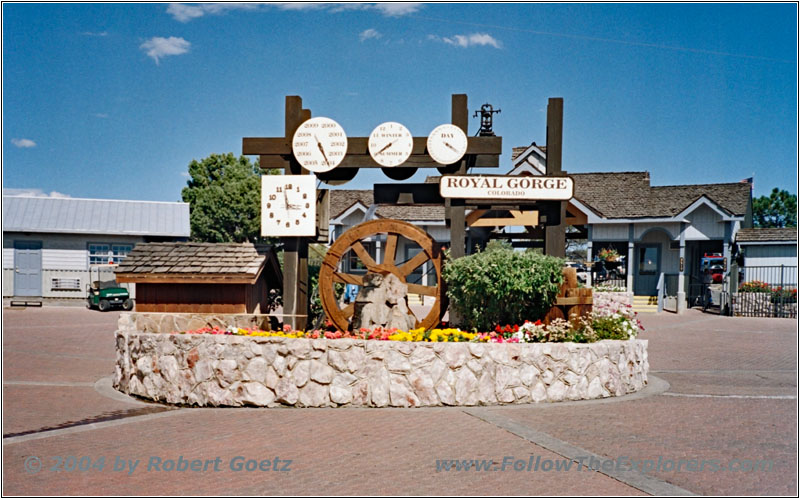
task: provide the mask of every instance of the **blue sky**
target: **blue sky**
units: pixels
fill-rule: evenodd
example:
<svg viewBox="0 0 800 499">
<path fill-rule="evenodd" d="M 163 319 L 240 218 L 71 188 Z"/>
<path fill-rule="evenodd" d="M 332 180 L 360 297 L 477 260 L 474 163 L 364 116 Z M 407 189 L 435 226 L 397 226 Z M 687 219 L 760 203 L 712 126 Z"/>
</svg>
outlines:
<svg viewBox="0 0 800 499">
<path fill-rule="evenodd" d="M 240 152 L 242 136 L 283 136 L 285 95 L 299 95 L 314 115 L 335 118 L 350 136 L 366 136 L 381 121 L 400 121 L 416 136 L 426 136 L 436 125 L 450 121 L 450 94 L 467 93 L 471 111 L 487 101 L 503 112 L 495 116 L 495 132 L 503 138 L 500 174 L 509 170 L 511 147 L 545 142 L 547 98 L 564 97 L 563 169 L 572 172 L 649 170 L 654 185 L 733 182 L 755 175 L 755 195 L 766 194 L 775 186 L 797 193 L 797 5 L 791 4 L 210 4 L 3 4 L 3 188 L 28 189 L 79 197 L 178 201 L 190 161 L 213 153 Z M 370 188 L 374 182 L 389 182 L 378 170 L 366 170 L 343 188 Z M 478 130 L 480 120 L 471 117 L 470 136 Z M 435 169 L 416 174 L 416 182 Z"/>
</svg>

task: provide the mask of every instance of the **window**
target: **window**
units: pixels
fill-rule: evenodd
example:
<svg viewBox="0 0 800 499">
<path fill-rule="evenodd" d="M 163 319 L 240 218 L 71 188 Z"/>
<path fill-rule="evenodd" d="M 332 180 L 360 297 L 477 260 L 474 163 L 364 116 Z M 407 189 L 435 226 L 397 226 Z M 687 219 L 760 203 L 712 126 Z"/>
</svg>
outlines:
<svg viewBox="0 0 800 499">
<path fill-rule="evenodd" d="M 91 243 L 88 245 L 89 257 L 89 265 L 107 264 L 111 263 L 118 264 L 122 261 L 133 248 L 133 244 L 115 244 Z"/>
<path fill-rule="evenodd" d="M 89 246 L 89 264 L 92 265 L 103 264 L 107 264 L 109 257 L 110 245 L 106 244 L 100 244 L 90 243 Z"/>
<path fill-rule="evenodd" d="M 134 247 L 131 245 L 113 245 L 112 250 L 113 262 L 118 264 L 123 260 L 132 249 Z"/>
<path fill-rule="evenodd" d="M 656 275 L 658 268 L 658 248 L 654 247 L 641 247 L 639 250 L 639 275 Z"/>
</svg>

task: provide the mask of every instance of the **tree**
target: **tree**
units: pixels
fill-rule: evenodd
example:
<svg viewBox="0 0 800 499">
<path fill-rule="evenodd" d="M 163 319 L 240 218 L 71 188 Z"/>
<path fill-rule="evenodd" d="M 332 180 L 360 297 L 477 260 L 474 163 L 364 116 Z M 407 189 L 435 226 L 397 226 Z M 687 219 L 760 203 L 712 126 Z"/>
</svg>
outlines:
<svg viewBox="0 0 800 499">
<path fill-rule="evenodd" d="M 768 228 L 797 227 L 797 194 L 790 194 L 785 190 L 779 190 L 776 186 L 769 196 L 761 196 L 753 200 L 753 215 L 754 227 L 763 228 Z"/>
<path fill-rule="evenodd" d="M 261 242 L 260 225 L 261 170 L 245 156 L 235 157 L 233 153 L 213 154 L 201 161 L 193 160 L 189 165 L 190 178 L 182 191 L 182 200 L 190 204 L 191 239 L 195 241 L 212 242 Z"/>
</svg>

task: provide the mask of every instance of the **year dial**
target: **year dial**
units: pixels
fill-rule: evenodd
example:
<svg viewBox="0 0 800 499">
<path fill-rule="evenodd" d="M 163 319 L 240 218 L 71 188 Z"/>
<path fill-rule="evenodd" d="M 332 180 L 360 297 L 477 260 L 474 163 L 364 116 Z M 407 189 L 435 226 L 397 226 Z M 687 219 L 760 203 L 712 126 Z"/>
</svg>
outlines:
<svg viewBox="0 0 800 499">
<path fill-rule="evenodd" d="M 315 173 L 326 172 L 336 168 L 343 160 L 347 150 L 347 137 L 342 127 L 335 121 L 326 117 L 316 117 L 306 121 L 299 126 L 293 137 L 292 146 L 293 154 L 302 167 Z"/>
</svg>

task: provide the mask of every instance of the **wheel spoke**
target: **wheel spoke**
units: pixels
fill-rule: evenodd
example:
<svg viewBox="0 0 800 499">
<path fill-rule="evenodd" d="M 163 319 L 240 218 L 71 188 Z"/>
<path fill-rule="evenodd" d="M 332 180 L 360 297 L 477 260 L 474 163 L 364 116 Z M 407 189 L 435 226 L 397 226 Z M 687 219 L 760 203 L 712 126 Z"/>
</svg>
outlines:
<svg viewBox="0 0 800 499">
<path fill-rule="evenodd" d="M 345 308 L 341 309 L 342 314 L 348 319 L 353 316 L 354 312 L 354 303 L 349 303 Z"/>
<path fill-rule="evenodd" d="M 416 284 L 411 283 L 407 283 L 408 289 L 408 294 L 415 294 L 427 296 L 438 296 L 438 286 L 427 286 Z"/>
<path fill-rule="evenodd" d="M 385 252 L 383 262 L 385 264 L 394 265 L 396 256 L 396 250 L 398 239 L 398 235 L 389 233 L 387 237 Z"/>
<path fill-rule="evenodd" d="M 368 252 L 360 241 L 356 241 L 352 246 L 352 248 L 355 252 L 359 258 L 369 270 L 374 271 L 378 266 L 374 259 L 370 256 Z"/>
<path fill-rule="evenodd" d="M 333 272 L 333 281 L 340 283 L 351 284 L 361 286 L 363 285 L 363 276 L 357 275 L 341 272 Z"/>
<path fill-rule="evenodd" d="M 417 268 L 430 258 L 428 256 L 425 251 L 421 251 L 412 258 L 399 267 L 400 275 L 407 276 L 413 272 Z"/>
</svg>

